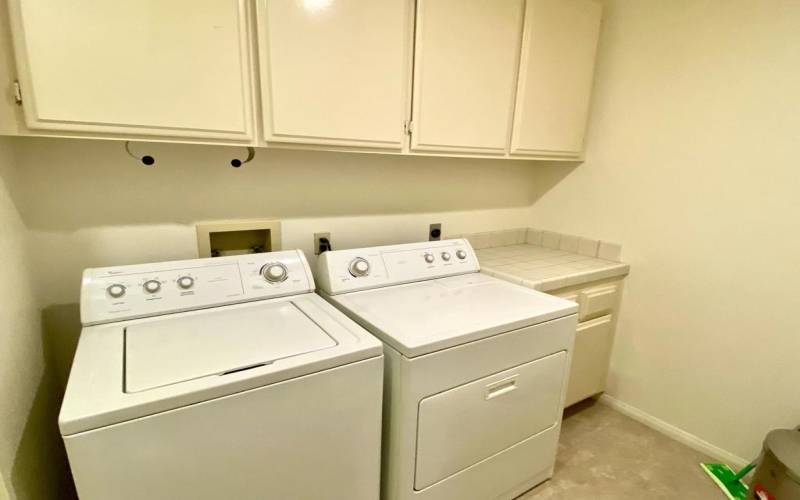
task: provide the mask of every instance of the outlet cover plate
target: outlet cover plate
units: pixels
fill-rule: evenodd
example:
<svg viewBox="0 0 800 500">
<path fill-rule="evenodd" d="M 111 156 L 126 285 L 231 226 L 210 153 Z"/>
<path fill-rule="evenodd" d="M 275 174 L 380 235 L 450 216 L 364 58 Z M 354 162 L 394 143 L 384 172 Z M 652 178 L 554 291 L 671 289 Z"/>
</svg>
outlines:
<svg viewBox="0 0 800 500">
<path fill-rule="evenodd" d="M 332 243 L 331 239 L 330 232 L 326 232 L 322 233 L 314 233 L 314 238 L 313 245 L 314 255 L 320 255 L 320 238 L 326 238 L 331 246 L 332 248 Z"/>
</svg>

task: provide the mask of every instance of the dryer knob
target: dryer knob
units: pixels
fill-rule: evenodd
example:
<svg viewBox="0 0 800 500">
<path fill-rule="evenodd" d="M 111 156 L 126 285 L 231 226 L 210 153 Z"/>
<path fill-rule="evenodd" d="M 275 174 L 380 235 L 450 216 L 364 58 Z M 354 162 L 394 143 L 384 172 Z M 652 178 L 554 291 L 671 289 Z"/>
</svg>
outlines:
<svg viewBox="0 0 800 500">
<path fill-rule="evenodd" d="M 424 253 L 424 259 L 428 264 L 433 263 L 435 259 L 434 255 L 430 253 L 426 253 L 425 255 Z"/>
<path fill-rule="evenodd" d="M 161 284 L 159 281 L 155 280 L 147 280 L 143 285 L 144 290 L 148 293 L 157 293 L 161 288 Z"/>
<path fill-rule="evenodd" d="M 451 254 L 448 252 L 442 252 L 441 255 L 442 260 L 447 261 L 449 261 L 451 258 Z"/>
<path fill-rule="evenodd" d="M 109 296 L 113 298 L 119 298 L 125 295 L 126 291 L 126 286 L 119 284 L 112 284 L 106 289 Z"/>
<path fill-rule="evenodd" d="M 361 277 L 369 275 L 370 267 L 369 263 L 365 258 L 358 257 L 353 259 L 349 265 L 349 271 L 352 276 L 357 277 Z"/>
<path fill-rule="evenodd" d="M 261 270 L 261 274 L 267 281 L 272 283 L 276 283 L 284 281 L 288 278 L 288 270 L 284 264 L 280 263 L 270 263 L 263 266 Z"/>
<path fill-rule="evenodd" d="M 193 287 L 194 283 L 194 279 L 192 277 L 188 276 L 181 276 L 177 281 L 178 286 L 182 289 L 187 290 Z"/>
<path fill-rule="evenodd" d="M 467 257 L 467 253 L 463 250 L 459 250 L 456 252 L 456 256 L 461 260 L 463 260 Z"/>
</svg>

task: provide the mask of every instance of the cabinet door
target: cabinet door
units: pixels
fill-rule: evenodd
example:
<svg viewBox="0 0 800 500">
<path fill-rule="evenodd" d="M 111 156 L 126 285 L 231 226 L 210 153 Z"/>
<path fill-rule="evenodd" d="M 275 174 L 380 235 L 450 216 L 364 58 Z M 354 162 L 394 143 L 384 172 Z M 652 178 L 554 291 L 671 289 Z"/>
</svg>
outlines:
<svg viewBox="0 0 800 500">
<path fill-rule="evenodd" d="M 259 38 L 266 141 L 345 146 L 361 146 L 400 149 L 405 141 L 404 123 L 407 118 L 411 55 L 413 2 L 409 0 L 258 0 Z"/>
<path fill-rule="evenodd" d="M 605 390 L 613 341 L 613 324 L 611 316 L 606 316 L 579 324 L 577 329 L 568 385 L 565 401 L 565 407 Z"/>
<path fill-rule="evenodd" d="M 525 26 L 513 130 L 511 153 L 518 154 L 577 157 L 581 155 L 589 106 L 601 17 L 601 5 L 594 0 L 528 0 L 525 17 Z"/>
<path fill-rule="evenodd" d="M 504 154 L 508 146 L 522 30 L 523 0 L 418 0 L 416 31 L 413 108 L 412 149 L 417 150 Z"/>
<path fill-rule="evenodd" d="M 252 137 L 250 70 L 246 0 L 119 0 L 100 2 L 89 0 L 55 1 L 13 0 L 11 4 L 14 34 L 27 126 L 32 129 L 246 140 Z"/>
</svg>

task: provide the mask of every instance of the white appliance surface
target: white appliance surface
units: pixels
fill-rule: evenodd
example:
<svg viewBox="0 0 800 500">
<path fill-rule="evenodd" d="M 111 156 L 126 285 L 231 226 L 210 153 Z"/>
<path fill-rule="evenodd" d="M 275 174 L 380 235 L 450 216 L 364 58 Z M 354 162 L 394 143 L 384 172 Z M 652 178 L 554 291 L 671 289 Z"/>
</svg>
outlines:
<svg viewBox="0 0 800 500">
<path fill-rule="evenodd" d="M 413 357 L 516 329 L 576 313 L 577 306 L 573 303 L 478 273 L 472 273 L 425 281 L 333 296 L 331 300 L 340 305 L 374 334 L 406 356 Z"/>
<path fill-rule="evenodd" d="M 84 274 L 82 316 L 85 326 L 80 337 L 59 419 L 62 435 L 68 435 L 215 398 L 381 355 L 382 346 L 378 341 L 312 292 L 313 280 L 302 252 L 288 251 L 251 255 L 87 270 Z M 259 276 L 262 268 L 278 262 L 289 271 L 285 279 L 273 285 Z M 144 283 L 156 277 L 163 283 L 160 291 L 151 293 L 140 291 Z M 118 283 L 128 284 L 123 298 L 110 297 L 108 289 Z M 195 278 L 189 290 L 178 289 L 177 280 L 188 273 Z M 220 275 L 219 269 L 227 269 L 229 274 Z M 108 320 L 115 315 L 119 321 Z"/>
<path fill-rule="evenodd" d="M 456 239 L 450 240 L 323 252 L 319 257 L 316 276 L 319 288 L 329 295 L 336 295 L 344 293 L 463 274 L 476 272 L 480 269 L 476 255 L 466 240 Z"/>
<path fill-rule="evenodd" d="M 354 500 L 374 500 L 379 491 L 383 359 L 381 343 L 312 291 L 315 285 L 302 251 L 290 251 L 86 270 L 83 277 L 81 312 L 83 327 L 58 421 L 81 500 L 169 500 L 186 497 L 196 500 L 280 498 Z"/>
<path fill-rule="evenodd" d="M 325 252 L 318 261 L 318 284 L 324 297 L 384 342 L 387 371 L 384 423 L 382 498 L 388 500 L 449 500 L 455 498 L 512 498 L 552 476 L 566 385 L 577 322 L 577 304 L 479 273 L 477 258 L 466 240 L 453 240 Z"/>
<path fill-rule="evenodd" d="M 428 397 L 421 401 L 419 407 L 417 448 L 415 474 L 415 489 L 422 490 L 514 445 L 552 428 L 559 418 L 562 387 L 568 354 L 562 351 Z M 454 428 L 455 420 L 459 424 Z"/>
<path fill-rule="evenodd" d="M 88 269 L 84 271 L 81 292 L 81 320 L 84 326 L 199 309 L 300 294 L 314 291 L 314 281 L 304 255 L 297 250 L 246 255 Z M 265 274 L 269 274 L 271 280 L 266 279 Z"/>
<path fill-rule="evenodd" d="M 333 347 L 336 343 L 331 336 L 312 321 L 294 301 L 283 301 L 276 303 L 269 303 L 255 307 L 206 311 L 192 316 L 137 323 L 125 328 L 125 392 L 136 392 L 215 374 L 224 374 L 271 363 L 277 360 Z"/>
</svg>

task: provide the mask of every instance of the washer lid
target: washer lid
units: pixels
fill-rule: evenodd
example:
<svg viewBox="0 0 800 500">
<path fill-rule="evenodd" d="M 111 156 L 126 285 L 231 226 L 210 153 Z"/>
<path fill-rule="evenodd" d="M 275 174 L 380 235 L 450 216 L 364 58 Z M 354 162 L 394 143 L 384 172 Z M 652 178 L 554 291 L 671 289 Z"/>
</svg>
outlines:
<svg viewBox="0 0 800 500">
<path fill-rule="evenodd" d="M 327 376 L 328 371 L 382 356 L 383 345 L 317 294 L 307 294 L 184 312 L 162 317 L 135 319 L 117 323 L 107 323 L 83 328 L 77 347 L 59 417 L 59 426 L 63 436 L 67 436 L 253 390 L 259 390 L 304 376 Z"/>
<path fill-rule="evenodd" d="M 130 393 L 144 391 L 215 374 L 221 375 L 269 364 L 277 360 L 332 347 L 338 343 L 290 300 L 253 308 L 231 310 L 225 309 L 188 317 L 174 317 L 133 324 L 125 328 L 125 366 L 124 391 Z"/>
<path fill-rule="evenodd" d="M 332 296 L 330 299 L 342 306 L 356 321 L 407 357 L 413 357 L 577 313 L 577 305 L 572 302 L 478 273 Z"/>
</svg>

